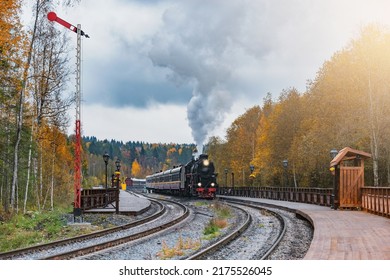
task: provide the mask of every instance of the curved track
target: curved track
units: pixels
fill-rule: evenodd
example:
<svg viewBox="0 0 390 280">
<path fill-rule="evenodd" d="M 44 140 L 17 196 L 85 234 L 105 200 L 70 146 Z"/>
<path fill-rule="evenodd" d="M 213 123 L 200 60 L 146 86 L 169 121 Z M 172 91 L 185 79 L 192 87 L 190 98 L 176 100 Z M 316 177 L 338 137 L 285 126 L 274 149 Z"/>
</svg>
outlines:
<svg viewBox="0 0 390 280">
<path fill-rule="evenodd" d="M 271 204 L 248 200 L 241 200 L 238 198 L 221 198 L 224 200 L 236 203 L 250 207 L 259 207 L 268 211 L 272 211 L 282 219 L 283 227 L 284 227 L 283 231 L 278 238 L 278 242 L 268 250 L 270 251 L 265 254 L 257 255 L 255 259 L 267 259 L 284 260 L 303 259 L 310 246 L 313 235 L 313 224 L 300 214 L 285 207 Z"/>
<path fill-rule="evenodd" d="M 208 255 L 211 260 L 213 258 L 212 253 L 223 247 L 227 244 L 233 241 L 241 235 L 250 225 L 252 221 L 251 215 L 244 209 L 236 205 L 254 208 L 255 209 L 265 211 L 270 214 L 274 216 L 279 220 L 281 225 L 281 229 L 278 236 L 269 248 L 266 248 L 261 258 L 262 260 L 267 258 L 274 250 L 278 246 L 282 239 L 286 231 L 286 224 L 285 220 L 282 216 L 275 212 L 265 208 L 253 205 L 248 205 L 244 203 L 236 202 L 229 202 L 228 204 L 233 207 L 237 208 L 244 212 L 246 217 L 244 221 L 241 226 L 231 233 L 222 239 L 208 247 L 194 254 L 187 258 L 188 260 L 195 259 L 200 259 L 204 258 Z"/>
<path fill-rule="evenodd" d="M 231 204 L 229 204 L 230 206 L 240 210 L 244 212 L 245 216 L 244 222 L 235 230 L 215 243 L 202 250 L 201 250 L 187 258 L 188 260 L 201 259 L 207 254 L 208 254 L 214 251 L 228 243 L 238 237 L 243 232 L 247 229 L 251 222 L 251 216 L 248 212 L 243 209 L 238 207 Z"/>
<path fill-rule="evenodd" d="M 128 234 L 122 234 L 122 236 L 117 238 L 113 237 L 110 241 L 98 242 L 99 238 L 104 238 L 108 236 L 123 233 L 127 231 L 136 230 L 136 228 L 143 225 L 158 219 L 167 212 L 167 207 L 162 203 L 154 199 L 150 199 L 151 201 L 159 206 L 159 211 L 143 219 L 130 223 L 112 228 L 103 230 L 88 234 L 62 240 L 52 242 L 40 245 L 37 245 L 26 248 L 10 251 L 0 254 L 0 259 L 68 259 L 104 249 L 111 246 L 115 246 L 150 234 L 164 229 L 174 224 L 179 222 L 183 219 L 188 216 L 188 210 L 186 207 L 175 202 L 170 202 L 168 203 L 177 204 L 182 210 L 183 214 L 179 217 L 167 223 L 158 224 L 160 225 L 144 231 L 140 230 L 136 233 Z M 84 246 L 80 243 L 92 243 L 93 245 Z M 58 251 L 60 249 L 61 253 L 49 253 Z M 167 204 L 167 200 L 163 203 Z"/>
<path fill-rule="evenodd" d="M 132 241 L 139 239 L 152 234 L 166 229 L 178 223 L 188 217 L 189 213 L 189 209 L 185 206 L 177 202 L 159 199 L 169 204 L 173 204 L 182 210 L 182 214 L 175 218 L 171 219 L 167 222 L 163 222 L 162 224 L 154 225 L 150 228 L 133 234 L 127 235 L 107 241 L 91 245 L 83 248 L 70 251 L 53 255 L 43 259 L 69 259 L 76 258 L 82 256 L 113 247 Z M 174 216 L 168 212 L 173 212 L 172 209 L 166 213 L 170 216 Z"/>
</svg>

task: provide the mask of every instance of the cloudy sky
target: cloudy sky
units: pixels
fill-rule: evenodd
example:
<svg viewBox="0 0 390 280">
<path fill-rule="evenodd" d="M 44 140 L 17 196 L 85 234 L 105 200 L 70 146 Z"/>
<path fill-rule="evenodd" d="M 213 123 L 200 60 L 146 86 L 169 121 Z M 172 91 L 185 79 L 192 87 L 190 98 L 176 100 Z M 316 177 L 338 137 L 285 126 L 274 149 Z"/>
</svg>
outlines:
<svg viewBox="0 0 390 280">
<path fill-rule="evenodd" d="M 202 143 L 212 135 L 224 137 L 226 129 L 235 118 L 254 105 L 261 105 L 263 97 L 270 91 L 276 98 L 283 89 L 294 87 L 303 93 L 308 79 L 313 79 L 321 66 L 335 52 L 346 46 L 350 40 L 358 35 L 361 27 L 369 23 L 378 23 L 390 27 L 390 0 L 233 0 L 175 0 L 82 0 L 80 5 L 64 10 L 55 11 L 58 16 L 74 24 L 80 23 L 83 30 L 92 38 L 83 40 L 83 68 L 82 72 L 83 94 L 82 122 L 84 135 L 95 136 L 100 139 L 135 140 L 150 142 Z"/>
</svg>

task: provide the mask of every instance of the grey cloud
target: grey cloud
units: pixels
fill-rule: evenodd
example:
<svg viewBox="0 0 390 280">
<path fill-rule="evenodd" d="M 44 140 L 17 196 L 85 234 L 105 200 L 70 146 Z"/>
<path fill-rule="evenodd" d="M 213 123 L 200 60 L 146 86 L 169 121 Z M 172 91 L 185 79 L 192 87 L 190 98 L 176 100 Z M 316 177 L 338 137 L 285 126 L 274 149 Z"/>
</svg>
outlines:
<svg viewBox="0 0 390 280">
<path fill-rule="evenodd" d="M 231 108 L 234 101 L 240 98 L 250 100 L 257 104 L 268 91 L 276 95 L 284 88 L 295 87 L 301 91 L 305 90 L 305 80 L 315 77 L 315 72 L 334 52 L 343 47 L 352 36 L 352 31 L 358 20 L 367 20 L 380 11 L 383 17 L 389 22 L 384 5 L 385 1 L 374 0 L 369 3 L 362 0 L 354 1 L 353 12 L 349 1 L 339 0 L 322 1 L 296 0 L 287 1 L 283 0 L 215 0 L 211 1 L 191 0 L 181 1 L 173 0 L 151 1 L 112 1 L 108 6 L 107 1 L 100 0 L 91 2 L 101 4 L 98 12 L 94 11 L 94 15 L 102 13 L 102 8 L 107 7 L 107 17 L 96 19 L 91 31 L 94 57 L 85 59 L 92 64 L 86 67 L 85 92 L 86 102 L 105 103 L 115 106 L 124 106 L 145 107 L 154 102 L 187 104 L 187 116 L 195 141 L 200 145 L 205 141 L 209 133 L 219 126 Z M 93 9 L 88 9 L 81 15 L 90 21 Z M 107 59 L 99 57 L 101 47 Z M 94 42 L 95 38 L 100 38 L 100 42 Z"/>
<path fill-rule="evenodd" d="M 91 68 L 85 70 L 89 72 L 89 76 L 94 78 L 84 79 L 84 84 L 83 88 L 88 89 L 83 91 L 83 97 L 84 101 L 90 104 L 101 104 L 112 107 L 133 107 L 146 108 L 151 104 L 155 103 L 170 104 L 187 104 L 191 97 L 191 88 L 186 84 L 179 85 L 172 83 L 166 83 L 165 78 L 161 79 L 161 73 L 156 72 L 153 80 L 153 73 L 149 74 L 152 78 L 146 78 L 144 73 L 137 73 L 137 71 L 129 71 L 131 66 L 120 64 L 122 63 L 104 64 L 94 63 L 88 66 Z"/>
</svg>

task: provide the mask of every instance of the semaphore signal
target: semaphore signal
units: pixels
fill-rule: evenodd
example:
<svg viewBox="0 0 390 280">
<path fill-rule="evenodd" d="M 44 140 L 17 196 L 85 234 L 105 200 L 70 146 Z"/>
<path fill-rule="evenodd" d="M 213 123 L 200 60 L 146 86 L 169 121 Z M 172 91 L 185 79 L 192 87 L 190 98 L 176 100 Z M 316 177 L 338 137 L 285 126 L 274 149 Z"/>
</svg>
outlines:
<svg viewBox="0 0 390 280">
<path fill-rule="evenodd" d="M 75 92 L 76 100 L 76 111 L 75 146 L 74 169 L 74 212 L 74 220 L 76 216 L 81 216 L 82 212 L 81 205 L 81 182 L 82 178 L 81 173 L 81 36 L 89 37 L 85 32 L 81 30 L 81 25 L 78 23 L 77 27 L 58 17 L 55 12 L 49 12 L 47 16 L 48 20 L 57 22 L 66 28 L 76 33 L 77 35 L 76 62 L 76 94 Z"/>
</svg>

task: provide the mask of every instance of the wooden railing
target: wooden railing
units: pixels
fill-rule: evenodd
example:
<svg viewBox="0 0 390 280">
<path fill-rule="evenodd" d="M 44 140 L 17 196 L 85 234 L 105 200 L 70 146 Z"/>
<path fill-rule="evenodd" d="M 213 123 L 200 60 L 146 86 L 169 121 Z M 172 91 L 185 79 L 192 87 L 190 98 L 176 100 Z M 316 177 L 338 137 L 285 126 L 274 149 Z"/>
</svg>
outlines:
<svg viewBox="0 0 390 280">
<path fill-rule="evenodd" d="M 331 206 L 331 200 L 332 188 L 294 188 L 272 187 L 236 187 L 232 188 L 226 187 L 219 187 L 218 193 L 222 195 L 241 196 L 248 197 L 261 198 L 290 201 L 303 203 L 318 204 L 316 205 Z"/>
<path fill-rule="evenodd" d="M 332 188 L 293 188 L 271 187 L 237 187 L 233 188 L 225 187 L 220 187 L 217 194 L 224 195 L 238 196 L 281 200 L 314 204 L 326 206 L 331 206 L 331 200 Z M 390 218 L 390 187 L 361 187 L 362 205 L 362 210 L 378 215 L 385 216 Z"/>
<path fill-rule="evenodd" d="M 390 187 L 361 187 L 362 201 L 362 206 L 363 210 L 379 215 L 384 216 L 390 217 Z"/>
<path fill-rule="evenodd" d="M 81 192 L 81 209 L 86 210 L 94 208 L 101 208 L 106 206 L 116 201 L 116 200 L 118 189 L 114 188 L 108 188 L 107 191 L 104 189 L 83 189 Z"/>
</svg>

